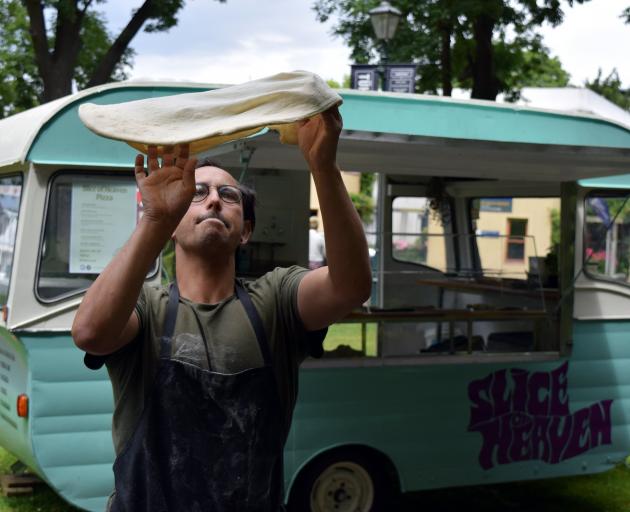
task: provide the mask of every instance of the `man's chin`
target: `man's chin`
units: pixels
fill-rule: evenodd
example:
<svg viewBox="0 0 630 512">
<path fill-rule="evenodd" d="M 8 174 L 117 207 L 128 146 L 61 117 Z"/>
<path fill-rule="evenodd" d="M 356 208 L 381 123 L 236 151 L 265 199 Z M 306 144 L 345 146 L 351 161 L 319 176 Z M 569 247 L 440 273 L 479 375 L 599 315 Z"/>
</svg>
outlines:
<svg viewBox="0 0 630 512">
<path fill-rule="evenodd" d="M 198 236 L 191 240 L 190 248 L 194 250 L 196 249 L 203 252 L 210 253 L 219 254 L 223 253 L 228 254 L 234 251 L 235 242 L 230 238 L 226 230 L 213 229 L 211 230 L 206 230 Z"/>
</svg>

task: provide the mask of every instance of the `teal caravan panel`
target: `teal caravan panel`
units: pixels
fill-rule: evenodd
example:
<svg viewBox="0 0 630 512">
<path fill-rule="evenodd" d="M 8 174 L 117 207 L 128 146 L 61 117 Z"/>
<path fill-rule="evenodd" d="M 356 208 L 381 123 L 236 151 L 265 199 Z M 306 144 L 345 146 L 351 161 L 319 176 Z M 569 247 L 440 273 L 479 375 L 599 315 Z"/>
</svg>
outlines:
<svg viewBox="0 0 630 512">
<path fill-rule="evenodd" d="M 572 358 L 541 362 L 463 364 L 464 356 L 459 356 L 456 363 L 444 365 L 395 366 L 305 369 L 300 374 L 300 395 L 288 446 L 286 476 L 290 478 L 315 454 L 346 444 L 368 446 L 381 452 L 391 459 L 398 470 L 403 491 L 545 478 L 605 471 L 630 454 L 630 322 L 613 325 L 601 322 L 596 324 L 576 323 Z"/>
<path fill-rule="evenodd" d="M 114 488 L 112 465 L 115 457 L 111 435 L 113 400 L 111 386 L 106 370 L 90 371 L 83 365 L 83 353 L 76 348 L 69 334 L 51 333 L 29 334 L 21 336 L 29 355 L 31 378 L 31 433 L 33 454 L 43 477 L 64 499 L 87 510 L 100 511 L 104 509 L 107 497 Z"/>
<path fill-rule="evenodd" d="M 610 122 L 595 118 L 569 115 L 482 102 L 463 102 L 426 97 L 372 94 L 344 91 L 342 110 L 345 129 L 397 134 L 457 139 L 618 148 L 630 148 L 630 130 Z M 71 104 L 56 115 L 42 128 L 31 147 L 27 159 L 37 163 L 44 164 L 131 168 L 136 151 L 125 144 L 98 136 L 90 131 L 81 123 L 77 113 L 79 105 L 84 102 L 107 104 L 207 90 L 211 87 L 197 88 L 158 86 L 131 86 L 103 90 Z"/>
<path fill-rule="evenodd" d="M 36 465 L 32 455 L 30 440 L 30 415 L 24 419 L 17 416 L 17 398 L 21 393 L 30 396 L 29 380 L 28 357 L 23 345 L 13 334 L 4 328 L 0 328 L 0 445 L 7 449 L 26 464 L 36 469 Z"/>
<path fill-rule="evenodd" d="M 621 175 L 608 177 L 579 180 L 579 185 L 583 187 L 604 188 L 630 188 L 630 174 L 626 175 Z M 630 172 L 630 166 L 629 169 Z"/>
<path fill-rule="evenodd" d="M 138 152 L 126 144 L 99 136 L 85 127 L 78 116 L 78 108 L 81 103 L 111 104 L 142 99 L 185 93 L 199 92 L 206 89 L 167 87 L 137 87 L 110 89 L 91 95 L 71 104 L 56 115 L 42 128 L 31 147 L 27 159 L 36 163 L 47 164 L 106 167 L 115 167 L 132 168 L 135 156 Z"/>
<path fill-rule="evenodd" d="M 408 135 L 489 141 L 594 147 L 630 148 L 630 130 L 608 121 L 593 117 L 577 116 L 532 109 L 524 109 L 514 105 L 502 105 L 488 102 L 447 100 L 422 96 L 385 95 L 344 91 L 342 95 L 344 102 L 340 109 L 344 120 L 344 129 Z"/>
</svg>

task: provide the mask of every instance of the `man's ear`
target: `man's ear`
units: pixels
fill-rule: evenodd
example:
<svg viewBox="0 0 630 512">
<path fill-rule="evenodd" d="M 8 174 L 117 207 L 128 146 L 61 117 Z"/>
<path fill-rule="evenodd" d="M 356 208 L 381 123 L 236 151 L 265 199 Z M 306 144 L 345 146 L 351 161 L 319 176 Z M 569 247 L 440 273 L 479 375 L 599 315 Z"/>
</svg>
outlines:
<svg viewBox="0 0 630 512">
<path fill-rule="evenodd" d="M 240 244 L 243 245 L 247 244 L 247 243 L 251 237 L 253 231 L 252 228 L 252 224 L 250 220 L 245 220 L 243 223 L 243 227 L 241 235 L 241 240 Z"/>
</svg>

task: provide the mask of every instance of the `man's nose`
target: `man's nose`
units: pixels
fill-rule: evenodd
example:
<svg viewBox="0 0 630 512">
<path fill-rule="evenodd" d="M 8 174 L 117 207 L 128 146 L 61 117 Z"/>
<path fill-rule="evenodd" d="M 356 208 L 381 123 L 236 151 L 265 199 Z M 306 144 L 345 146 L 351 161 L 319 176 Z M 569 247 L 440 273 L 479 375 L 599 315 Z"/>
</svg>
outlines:
<svg viewBox="0 0 630 512">
<path fill-rule="evenodd" d="M 211 205 L 216 208 L 221 206 L 221 201 L 218 190 L 216 187 L 210 187 L 208 192 L 208 196 L 206 200 L 207 201 L 209 207 Z"/>
</svg>

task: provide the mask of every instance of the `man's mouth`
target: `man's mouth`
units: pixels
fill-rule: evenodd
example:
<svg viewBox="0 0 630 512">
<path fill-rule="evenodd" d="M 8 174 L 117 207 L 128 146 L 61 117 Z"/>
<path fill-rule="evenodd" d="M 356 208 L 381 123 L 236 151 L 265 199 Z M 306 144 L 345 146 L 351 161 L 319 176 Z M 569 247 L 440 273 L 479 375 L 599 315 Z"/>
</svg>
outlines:
<svg viewBox="0 0 630 512">
<path fill-rule="evenodd" d="M 229 228 L 229 223 L 221 216 L 215 213 L 211 212 L 206 214 L 205 214 L 197 218 L 197 223 L 200 223 L 206 220 L 213 219 L 219 221 L 227 228 Z"/>
</svg>

